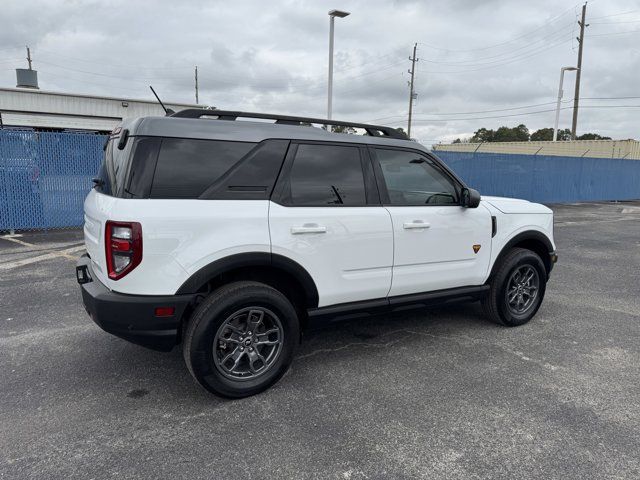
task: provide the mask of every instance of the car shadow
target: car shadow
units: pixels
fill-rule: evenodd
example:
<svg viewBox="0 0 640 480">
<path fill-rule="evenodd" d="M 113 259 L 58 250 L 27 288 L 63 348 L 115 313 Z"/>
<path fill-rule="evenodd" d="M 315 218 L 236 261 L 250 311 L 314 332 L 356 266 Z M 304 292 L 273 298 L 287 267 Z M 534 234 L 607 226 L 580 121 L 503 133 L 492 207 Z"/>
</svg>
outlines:
<svg viewBox="0 0 640 480">
<path fill-rule="evenodd" d="M 93 344 L 93 349 L 79 347 L 70 361 L 69 369 L 85 379 L 84 388 L 95 393 L 102 392 L 106 395 L 115 391 L 120 401 L 129 402 L 134 409 L 137 404 L 153 402 L 188 403 L 191 409 L 200 406 L 214 407 L 229 401 L 209 394 L 193 380 L 184 364 L 181 347 L 177 346 L 170 352 L 156 352 L 105 334 L 97 328 L 86 332 L 86 338 L 77 340 L 84 344 Z M 311 375 L 316 363 L 325 363 L 322 353 L 341 349 L 351 345 L 382 345 L 398 336 L 409 335 L 411 342 L 438 342 L 438 336 L 447 337 L 454 335 L 473 335 L 473 331 L 501 328 L 485 320 L 478 303 L 464 303 L 443 307 L 436 307 L 377 315 L 352 320 L 330 321 L 305 331 L 294 362 L 295 374 L 287 374 L 288 378 L 277 385 L 275 390 L 287 388 L 286 384 Z M 349 351 L 349 357 L 365 358 L 376 354 L 370 349 L 362 348 Z M 296 369 L 296 363 L 304 359 L 304 369 Z M 422 332 L 422 336 L 410 335 L 417 331 Z"/>
</svg>

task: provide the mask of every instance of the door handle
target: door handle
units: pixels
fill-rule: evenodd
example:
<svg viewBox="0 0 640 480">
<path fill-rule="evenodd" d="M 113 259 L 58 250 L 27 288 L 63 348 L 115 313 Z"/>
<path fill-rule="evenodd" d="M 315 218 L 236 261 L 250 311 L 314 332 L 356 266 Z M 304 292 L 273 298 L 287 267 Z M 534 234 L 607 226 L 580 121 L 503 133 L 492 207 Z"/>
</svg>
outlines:
<svg viewBox="0 0 640 480">
<path fill-rule="evenodd" d="M 313 224 L 309 223 L 310 224 L 304 224 L 300 226 L 291 227 L 291 234 L 295 235 L 297 234 L 320 233 L 326 233 L 327 231 L 326 227 L 317 224 Z"/>
<path fill-rule="evenodd" d="M 403 224 L 403 228 L 406 229 L 425 229 L 430 228 L 430 224 L 421 220 L 415 220 L 411 222 L 406 222 Z"/>
</svg>

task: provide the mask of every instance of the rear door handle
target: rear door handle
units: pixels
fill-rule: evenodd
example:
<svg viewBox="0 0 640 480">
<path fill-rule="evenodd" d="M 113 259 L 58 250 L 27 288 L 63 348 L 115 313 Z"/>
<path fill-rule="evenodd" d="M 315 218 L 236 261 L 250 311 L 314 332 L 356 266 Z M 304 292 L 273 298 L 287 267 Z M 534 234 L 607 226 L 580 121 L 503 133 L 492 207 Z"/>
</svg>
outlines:
<svg viewBox="0 0 640 480">
<path fill-rule="evenodd" d="M 430 228 L 430 224 L 421 220 L 415 220 L 411 222 L 406 222 L 403 224 L 403 228 L 406 229 L 425 229 Z"/>
<path fill-rule="evenodd" d="M 327 231 L 326 227 L 321 225 L 308 223 L 310 224 L 304 224 L 301 226 L 296 226 L 291 228 L 291 234 L 295 235 L 298 234 L 321 233 L 326 233 Z"/>
</svg>

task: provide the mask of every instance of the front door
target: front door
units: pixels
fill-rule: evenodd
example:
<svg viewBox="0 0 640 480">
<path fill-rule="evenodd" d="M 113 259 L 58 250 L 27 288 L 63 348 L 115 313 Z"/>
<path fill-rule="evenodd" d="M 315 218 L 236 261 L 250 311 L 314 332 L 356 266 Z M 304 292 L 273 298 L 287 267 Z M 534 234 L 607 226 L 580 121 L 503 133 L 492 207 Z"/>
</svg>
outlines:
<svg viewBox="0 0 640 480">
<path fill-rule="evenodd" d="M 283 255 L 299 263 L 312 277 L 318 290 L 320 306 L 365 300 L 385 298 L 390 290 L 393 258 L 393 237 L 390 213 L 380 205 L 371 164 L 366 157 L 366 150 L 355 145 L 316 143 L 292 143 L 270 205 L 269 224 L 273 254 Z"/>
<path fill-rule="evenodd" d="M 477 208 L 465 208 L 460 206 L 460 185 L 436 161 L 417 151 L 401 149 L 376 147 L 371 149 L 381 189 L 389 194 L 384 203 L 392 218 L 394 239 L 394 263 L 390 296 L 425 292 L 465 286 L 479 285 L 484 282 L 490 261 L 492 224 L 490 212 L 481 205 Z"/>
</svg>

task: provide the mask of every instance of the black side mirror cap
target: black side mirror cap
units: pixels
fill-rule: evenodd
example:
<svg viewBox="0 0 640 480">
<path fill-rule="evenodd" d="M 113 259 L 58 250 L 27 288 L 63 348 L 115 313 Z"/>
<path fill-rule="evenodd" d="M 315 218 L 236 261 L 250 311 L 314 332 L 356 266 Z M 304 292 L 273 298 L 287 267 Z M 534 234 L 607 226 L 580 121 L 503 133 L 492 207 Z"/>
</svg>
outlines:
<svg viewBox="0 0 640 480">
<path fill-rule="evenodd" d="M 461 196 L 461 206 L 468 208 L 477 208 L 480 203 L 481 197 L 480 193 L 476 190 L 471 188 L 466 188 L 466 187 L 462 189 Z"/>
</svg>

